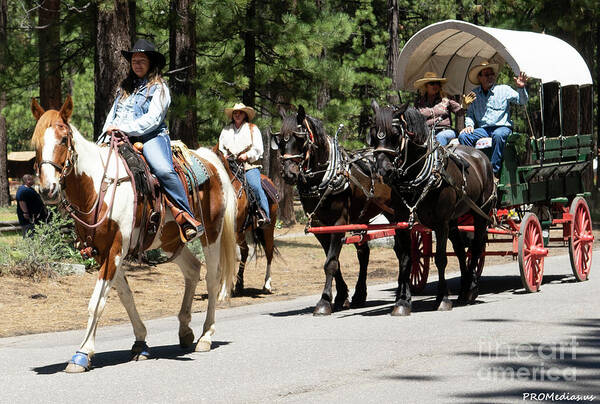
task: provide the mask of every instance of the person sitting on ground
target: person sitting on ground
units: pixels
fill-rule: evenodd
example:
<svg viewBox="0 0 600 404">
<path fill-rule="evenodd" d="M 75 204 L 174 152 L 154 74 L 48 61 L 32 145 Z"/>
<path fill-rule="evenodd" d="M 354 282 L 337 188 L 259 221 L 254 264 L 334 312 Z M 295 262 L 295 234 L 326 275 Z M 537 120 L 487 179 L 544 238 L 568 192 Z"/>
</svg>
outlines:
<svg viewBox="0 0 600 404">
<path fill-rule="evenodd" d="M 442 86 L 448 79 L 439 76 L 433 72 L 426 72 L 423 78 L 415 81 L 414 86 L 419 92 L 419 96 L 414 105 L 425 118 L 428 127 L 431 132 L 435 124 L 435 138 L 441 146 L 446 146 L 452 139 L 456 138 L 456 133 L 452 128 L 452 123 L 451 112 L 453 112 L 458 116 L 463 115 L 468 104 L 463 108 L 459 103 L 447 97 L 443 90 Z M 464 104 L 473 100 L 473 92 L 465 97 Z"/>
<path fill-rule="evenodd" d="M 464 145 L 475 146 L 478 139 L 491 136 L 493 152 L 491 162 L 495 177 L 499 177 L 506 140 L 512 132 L 512 122 L 510 118 L 510 103 L 526 104 L 528 100 L 528 95 L 525 88 L 528 78 L 524 72 L 520 72 L 519 76 L 514 78 L 517 88 L 517 92 L 509 86 L 496 84 L 496 79 L 499 68 L 498 64 L 483 62 L 472 68 L 469 72 L 468 77 L 471 83 L 480 85 L 473 90 L 477 98 L 468 108 L 465 120 L 465 127 L 459 135 L 459 143 Z"/>
<path fill-rule="evenodd" d="M 17 214 L 19 223 L 22 228 L 22 232 L 23 238 L 32 237 L 34 233 L 34 226 L 47 219 L 48 212 L 40 196 L 33 187 L 34 183 L 34 177 L 29 174 L 25 174 L 22 178 L 23 183 L 17 190 L 15 198 L 17 202 Z"/>
<path fill-rule="evenodd" d="M 160 73 L 165 64 L 165 58 L 152 43 L 144 39 L 139 39 L 130 51 L 120 51 L 130 64 L 130 69 L 126 78 L 122 81 L 115 100 L 104 125 L 102 132 L 107 139 L 106 132 L 118 130 L 127 134 L 132 143 L 139 142 L 143 144 L 142 152 L 153 174 L 157 177 L 162 188 L 175 205 L 172 209 L 173 216 L 182 229 L 185 240 L 189 241 L 205 232 L 202 223 L 196 220 L 190 208 L 186 193 L 180 178 L 174 170 L 170 139 L 165 119 L 171 100 L 169 90 Z"/>
<path fill-rule="evenodd" d="M 260 162 L 263 156 L 264 149 L 261 132 L 258 127 L 250 122 L 255 117 L 255 110 L 251 107 L 246 106 L 242 103 L 237 103 L 231 108 L 225 108 L 225 113 L 230 122 L 222 131 L 219 138 L 219 150 L 228 158 L 232 157 L 239 162 L 243 163 L 246 180 L 258 202 L 259 206 L 259 210 L 258 227 L 264 227 L 270 223 L 270 219 L 269 204 L 265 193 L 261 185 Z"/>
</svg>

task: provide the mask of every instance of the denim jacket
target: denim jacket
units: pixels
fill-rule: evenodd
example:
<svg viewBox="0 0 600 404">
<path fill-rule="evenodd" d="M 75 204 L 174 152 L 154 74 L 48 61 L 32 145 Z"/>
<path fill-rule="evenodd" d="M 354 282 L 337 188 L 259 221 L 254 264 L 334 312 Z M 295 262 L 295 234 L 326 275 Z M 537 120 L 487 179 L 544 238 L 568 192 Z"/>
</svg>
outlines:
<svg viewBox="0 0 600 404">
<path fill-rule="evenodd" d="M 108 115 L 102 131 L 103 134 L 109 126 L 114 125 L 129 135 L 132 141 L 138 141 L 145 142 L 153 138 L 159 134 L 168 134 L 168 130 L 165 122 L 165 118 L 170 104 L 170 94 L 168 88 L 165 84 L 156 84 L 148 89 L 147 83 L 143 82 L 130 96 L 121 101 L 121 93 L 119 92 Z"/>
</svg>

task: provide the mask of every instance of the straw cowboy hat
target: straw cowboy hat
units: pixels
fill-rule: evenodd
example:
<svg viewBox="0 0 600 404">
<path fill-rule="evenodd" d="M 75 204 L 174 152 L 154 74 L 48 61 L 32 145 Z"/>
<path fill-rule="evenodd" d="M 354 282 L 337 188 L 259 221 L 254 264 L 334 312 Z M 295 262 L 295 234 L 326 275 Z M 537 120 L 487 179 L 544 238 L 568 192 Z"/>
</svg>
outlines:
<svg viewBox="0 0 600 404">
<path fill-rule="evenodd" d="M 499 65 L 494 63 L 484 62 L 482 62 L 471 69 L 468 74 L 469 81 L 474 84 L 480 84 L 480 81 L 478 76 L 481 71 L 485 69 L 489 68 L 493 69 L 494 72 L 497 76 L 499 69 Z"/>
<path fill-rule="evenodd" d="M 422 91 L 426 90 L 425 89 L 425 85 L 428 83 L 433 82 L 439 82 L 442 86 L 445 82 L 446 84 L 447 79 L 442 77 L 438 77 L 436 73 L 432 72 L 426 72 L 423 78 L 416 80 L 414 84 L 414 87 Z"/>
<path fill-rule="evenodd" d="M 241 111 L 245 112 L 248 117 L 248 120 L 251 121 L 254 117 L 256 113 L 254 109 L 252 107 L 246 106 L 242 103 L 237 103 L 231 108 L 225 108 L 225 113 L 227 117 L 231 120 L 232 119 L 232 115 L 234 111 Z"/>
<path fill-rule="evenodd" d="M 158 52 L 154 44 L 149 41 L 145 39 L 138 39 L 130 51 L 123 50 L 121 51 L 122 55 L 131 63 L 131 58 L 134 53 L 143 53 L 147 55 L 150 60 L 152 64 L 156 65 L 160 69 L 165 66 L 166 62 L 165 56 Z"/>
</svg>

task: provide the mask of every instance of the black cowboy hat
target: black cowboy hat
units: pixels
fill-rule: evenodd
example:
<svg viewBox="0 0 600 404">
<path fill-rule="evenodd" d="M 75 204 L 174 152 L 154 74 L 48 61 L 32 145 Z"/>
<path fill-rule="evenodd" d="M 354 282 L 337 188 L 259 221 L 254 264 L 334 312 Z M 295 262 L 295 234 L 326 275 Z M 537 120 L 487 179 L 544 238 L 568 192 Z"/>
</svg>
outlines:
<svg viewBox="0 0 600 404">
<path fill-rule="evenodd" d="M 130 51 L 122 50 L 121 52 L 124 57 L 131 63 L 131 58 L 134 53 L 145 53 L 153 64 L 157 66 L 160 69 L 165 66 L 166 60 L 164 56 L 159 52 L 157 50 L 155 45 L 149 41 L 145 39 L 138 39 Z"/>
</svg>

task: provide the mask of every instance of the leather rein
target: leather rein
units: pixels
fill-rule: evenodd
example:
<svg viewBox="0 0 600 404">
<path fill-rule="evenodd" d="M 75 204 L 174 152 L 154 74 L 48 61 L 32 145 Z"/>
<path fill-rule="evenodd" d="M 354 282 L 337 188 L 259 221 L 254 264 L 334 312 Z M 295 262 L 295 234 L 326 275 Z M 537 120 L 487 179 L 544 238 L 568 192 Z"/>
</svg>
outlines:
<svg viewBox="0 0 600 404">
<path fill-rule="evenodd" d="M 95 229 L 104 223 L 110 214 L 115 198 L 116 188 L 112 195 L 108 206 L 102 218 L 98 218 L 100 213 L 108 187 L 113 184 L 117 186 L 123 182 L 132 181 L 130 172 L 128 177 L 119 178 L 119 165 L 117 161 L 116 175 L 114 179 L 107 176 L 107 172 L 111 156 L 114 152 L 119 157 L 118 148 L 119 143 L 116 136 L 111 136 L 109 153 L 106 162 L 103 162 L 104 171 L 103 173 L 99 191 L 93 204 L 89 211 L 85 212 L 80 209 L 71 203 L 66 196 L 64 183 L 67 176 L 71 174 L 74 168 L 77 153 L 73 146 L 73 132 L 69 125 L 56 122 L 53 126 L 57 129 L 66 130 L 66 145 L 61 142 L 58 146 L 66 148 L 67 156 L 63 165 L 52 160 L 42 160 L 39 164 L 39 170 L 44 164 L 48 164 L 60 171 L 59 182 L 61 186 L 61 205 L 72 218 L 79 224 L 87 230 L 92 232 L 84 242 L 90 241 L 90 245 L 94 237 Z M 92 224 L 81 217 L 94 213 Z"/>
</svg>

